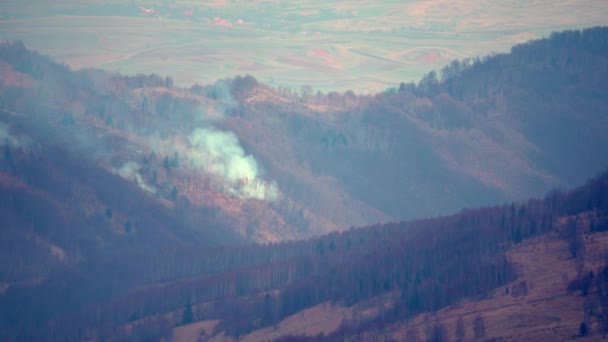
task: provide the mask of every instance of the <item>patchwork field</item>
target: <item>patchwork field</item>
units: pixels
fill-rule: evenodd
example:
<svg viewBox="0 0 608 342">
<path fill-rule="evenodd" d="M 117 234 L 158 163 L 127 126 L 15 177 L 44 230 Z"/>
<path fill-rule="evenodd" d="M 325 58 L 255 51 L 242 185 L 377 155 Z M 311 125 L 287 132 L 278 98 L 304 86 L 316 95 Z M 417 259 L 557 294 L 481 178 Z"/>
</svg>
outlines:
<svg viewBox="0 0 608 342">
<path fill-rule="evenodd" d="M 11 0 L 0 4 L 0 37 L 4 39 L 21 39 L 29 47 L 51 56 L 75 68 L 96 67 L 127 73 L 157 73 L 173 76 L 177 84 L 210 83 L 218 79 L 248 73 L 273 86 L 299 87 L 305 84 L 324 91 L 353 89 L 359 92 L 376 92 L 405 82 L 416 81 L 430 69 L 437 69 L 454 59 L 484 55 L 508 50 L 511 45 L 537 37 L 547 36 L 552 31 L 608 24 L 608 8 L 603 0 L 519 1 L 416 0 L 412 1 L 337 1 L 330 5 L 318 0 L 281 2 L 261 1 L 244 2 L 236 1 L 175 2 L 154 1 L 144 4 L 104 1 L 89 2 L 85 5 L 69 0 L 53 2 L 53 7 L 44 1 L 20 2 Z"/>
</svg>

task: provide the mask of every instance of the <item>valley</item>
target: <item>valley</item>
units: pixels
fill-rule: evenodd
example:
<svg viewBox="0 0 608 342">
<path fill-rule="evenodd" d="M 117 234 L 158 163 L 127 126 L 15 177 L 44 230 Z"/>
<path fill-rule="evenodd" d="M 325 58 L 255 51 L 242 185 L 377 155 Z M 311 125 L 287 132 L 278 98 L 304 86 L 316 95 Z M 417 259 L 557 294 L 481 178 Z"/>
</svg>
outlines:
<svg viewBox="0 0 608 342">
<path fill-rule="evenodd" d="M 373 94 L 398 85 L 402 82 L 418 81 L 428 70 L 439 68 L 453 60 L 506 52 L 512 45 L 548 35 L 555 30 L 574 29 L 606 24 L 607 9 L 602 0 L 569 1 L 502 1 L 490 3 L 479 1 L 342 1 L 330 4 L 320 1 L 303 0 L 280 3 L 261 1 L 149 1 L 136 4 L 113 0 L 86 4 L 71 0 L 56 1 L 49 9 L 44 1 L 29 1 L 27 5 L 15 0 L 0 3 L 0 38 L 26 41 L 28 46 L 74 68 L 96 67 L 128 74 L 157 72 L 162 75 L 171 75 L 182 86 L 188 87 L 196 83 L 207 84 L 238 74 L 252 74 L 263 83 L 273 86 L 298 89 L 305 84 L 323 92 L 352 90 L 358 93 Z"/>
<path fill-rule="evenodd" d="M 275 86 L 247 74 L 184 87 L 170 76 L 153 73 L 125 74 L 99 69 L 71 69 L 15 40 L 0 43 L 0 323 L 0 341 L 68 340 L 115 341 L 242 341 L 479 340 L 545 340 L 598 339 L 608 332 L 608 177 L 606 173 L 608 136 L 608 27 L 594 27 L 581 30 L 568 30 L 513 46 L 509 52 L 453 61 L 437 71 L 429 70 L 417 83 L 402 81 L 394 88 L 371 94 L 349 90 L 322 92 L 306 86 L 297 89 Z M 152 46 L 115 54 L 119 64 L 158 51 Z M 350 52 L 372 59 L 375 55 L 353 47 Z M 318 56 L 331 59 L 323 50 L 314 50 Z"/>
</svg>

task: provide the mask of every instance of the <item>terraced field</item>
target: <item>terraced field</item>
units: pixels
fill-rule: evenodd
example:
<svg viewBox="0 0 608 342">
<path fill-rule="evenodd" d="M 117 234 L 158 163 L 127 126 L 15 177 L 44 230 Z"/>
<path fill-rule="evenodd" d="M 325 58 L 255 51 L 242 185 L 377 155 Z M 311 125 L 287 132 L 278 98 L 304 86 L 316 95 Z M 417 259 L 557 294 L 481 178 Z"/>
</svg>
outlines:
<svg viewBox="0 0 608 342">
<path fill-rule="evenodd" d="M 29 47 L 51 56 L 75 68 L 98 67 L 126 73 L 158 73 L 173 76 L 177 84 L 210 83 L 218 79 L 248 73 L 271 85 L 298 88 L 305 84 L 324 91 L 353 89 L 359 92 L 376 92 L 403 82 L 415 81 L 431 69 L 437 69 L 454 59 L 484 55 L 508 50 L 513 44 L 548 35 L 552 31 L 608 24 L 608 8 L 603 0 L 469 1 L 465 0 L 361 1 L 336 1 L 331 4 L 316 0 L 305 0 L 285 2 L 253 1 L 244 3 L 237 1 L 152 1 L 140 5 L 112 0 L 91 2 L 83 5 L 73 0 L 55 1 L 51 7 L 46 1 L 23 2 L 12 0 L 0 3 L 0 37 L 6 39 L 21 39 Z"/>
</svg>

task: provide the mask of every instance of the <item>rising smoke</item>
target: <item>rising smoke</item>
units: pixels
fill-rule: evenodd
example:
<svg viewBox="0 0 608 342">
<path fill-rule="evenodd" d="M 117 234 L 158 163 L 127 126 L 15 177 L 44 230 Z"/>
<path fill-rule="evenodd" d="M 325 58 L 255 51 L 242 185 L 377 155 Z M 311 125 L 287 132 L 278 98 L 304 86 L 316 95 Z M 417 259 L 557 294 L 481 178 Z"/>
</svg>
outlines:
<svg viewBox="0 0 608 342">
<path fill-rule="evenodd" d="M 245 153 L 234 133 L 218 130 L 212 127 L 195 129 L 188 138 L 191 148 L 188 152 L 188 158 L 193 166 L 221 177 L 224 182 L 228 184 L 233 193 L 244 198 L 252 198 L 264 200 L 272 200 L 276 199 L 278 192 L 276 184 L 267 182 L 260 178 L 258 166 L 254 157 Z"/>
<path fill-rule="evenodd" d="M 269 182 L 262 179 L 258 165 L 254 157 L 245 153 L 237 137 L 233 132 L 220 130 L 214 127 L 215 124 L 225 119 L 228 112 L 238 104 L 231 95 L 231 86 L 229 80 L 218 80 L 208 91 L 207 96 L 215 100 L 213 104 L 199 109 L 199 124 L 201 128 L 195 129 L 188 137 L 189 148 L 186 156 L 192 166 L 219 177 L 221 182 L 227 187 L 229 192 L 240 197 L 272 201 L 277 198 L 279 191 L 275 182 Z"/>
<path fill-rule="evenodd" d="M 23 148 L 29 146 L 32 142 L 30 138 L 24 135 L 17 135 L 11 134 L 11 130 L 9 126 L 4 122 L 0 122 L 0 145 L 7 145 L 14 148 Z"/>
<path fill-rule="evenodd" d="M 198 170 L 210 175 L 216 184 L 218 190 L 245 199 L 255 199 L 273 201 L 278 197 L 279 191 L 275 182 L 267 181 L 262 178 L 260 167 L 253 156 L 246 153 L 240 143 L 238 138 L 233 132 L 219 129 L 216 127 L 229 116 L 229 112 L 237 105 L 231 94 L 229 80 L 219 80 L 207 90 L 206 96 L 214 101 L 202 103 L 190 113 L 189 108 L 183 107 L 171 114 L 173 119 L 155 127 L 156 131 L 151 133 L 142 131 L 135 127 L 135 131 L 145 136 L 144 140 L 148 148 L 158 152 L 176 167 L 183 167 Z M 139 166 L 134 161 L 125 164 L 115 172 L 123 177 L 134 181 L 147 192 L 153 192 L 154 188 L 146 184 L 138 172 Z M 193 131 L 189 130 L 192 125 L 196 127 Z"/>
<path fill-rule="evenodd" d="M 123 178 L 129 180 L 134 181 L 140 188 L 149 193 L 154 193 L 157 191 L 154 187 L 147 184 L 144 179 L 139 172 L 140 166 L 139 164 L 133 161 L 129 161 L 125 163 L 119 168 L 114 170 L 114 172 Z"/>
</svg>

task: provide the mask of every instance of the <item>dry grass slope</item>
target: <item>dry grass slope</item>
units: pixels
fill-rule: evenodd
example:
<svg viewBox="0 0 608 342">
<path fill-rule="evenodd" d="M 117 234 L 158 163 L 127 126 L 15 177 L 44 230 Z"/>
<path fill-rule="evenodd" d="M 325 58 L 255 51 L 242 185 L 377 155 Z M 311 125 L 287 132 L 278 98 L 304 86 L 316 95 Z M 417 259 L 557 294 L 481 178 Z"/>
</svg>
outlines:
<svg viewBox="0 0 608 342">
<path fill-rule="evenodd" d="M 455 340 L 458 317 L 462 317 L 465 329 L 465 340 L 475 340 L 474 320 L 479 317 L 483 318 L 485 329 L 483 340 L 524 341 L 561 341 L 579 339 L 579 326 L 584 320 L 584 298 L 578 293 L 569 293 L 567 289 L 569 282 L 576 278 L 579 269 L 583 268 L 596 271 L 605 262 L 608 255 L 608 232 L 590 234 L 586 231 L 588 227 L 582 230 L 585 251 L 583 257 L 573 258 L 565 241 L 559 238 L 558 233 L 553 233 L 526 241 L 511 248 L 508 253 L 509 258 L 517 265 L 519 276 L 515 281 L 495 290 L 485 299 L 477 301 L 471 300 L 433 313 L 418 315 L 407 323 L 393 326 L 390 331 L 391 336 L 397 340 L 402 340 L 416 332 L 420 341 L 427 340 L 430 327 L 437 324 L 445 327 L 448 340 Z M 594 322 L 590 322 L 590 332 L 589 339 L 597 339 L 599 326 Z"/>
<path fill-rule="evenodd" d="M 494 290 L 483 298 L 472 298 L 433 313 L 420 314 L 407 321 L 394 324 L 381 331 L 374 330 L 362 335 L 364 339 L 377 340 L 383 335 L 387 340 L 404 341 L 430 341 L 434 326 L 443 326 L 445 341 L 456 341 L 458 320 L 462 319 L 464 330 L 464 341 L 564 341 L 580 339 L 579 330 L 581 322 L 587 322 L 589 329 L 588 341 L 600 339 L 599 325 L 594 318 L 586 317 L 584 307 L 587 300 L 595 295 L 592 291 L 586 299 L 578 292 L 568 292 L 568 284 L 576 278 L 582 269 L 596 271 L 605 264 L 608 254 L 608 232 L 590 233 L 588 221 L 595 213 L 583 213 L 576 217 L 583 243 L 582 252 L 577 258 L 571 256 L 567 243 L 560 236 L 567 218 L 562 218 L 556 225 L 556 231 L 512 246 L 507 252 L 508 258 L 517 266 L 518 278 L 514 281 Z M 338 329 L 345 322 L 372 316 L 389 307 L 398 293 L 392 293 L 349 308 L 325 303 L 304 310 L 285 319 L 274 326 L 257 330 L 238 339 L 228 337 L 221 331 L 213 336 L 205 335 L 212 341 L 270 341 L 287 336 L 302 335 L 313 337 L 319 334 L 330 334 Z M 185 331 L 196 331 L 210 322 L 205 321 L 174 329 L 174 341 L 180 341 Z M 475 320 L 483 319 L 483 334 L 475 331 Z M 189 336 L 199 336 L 197 332 Z"/>
</svg>

